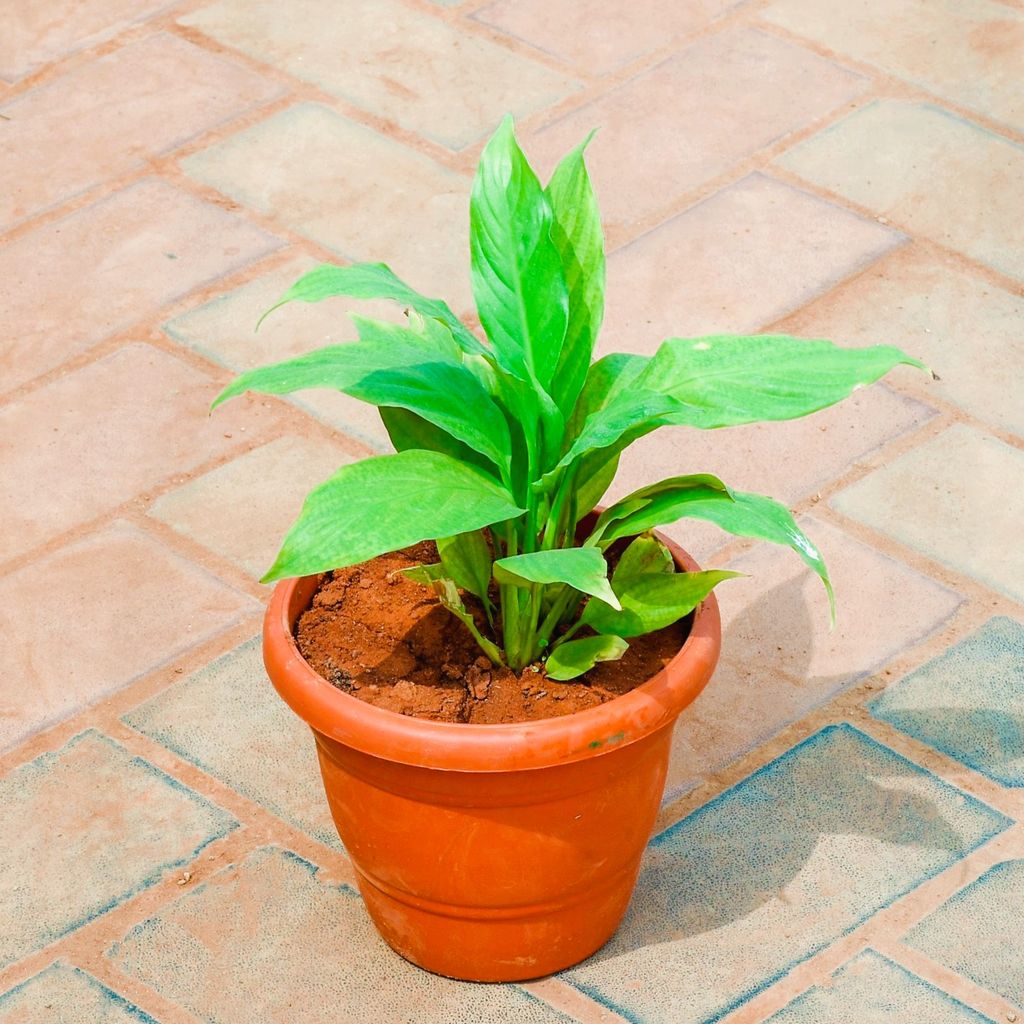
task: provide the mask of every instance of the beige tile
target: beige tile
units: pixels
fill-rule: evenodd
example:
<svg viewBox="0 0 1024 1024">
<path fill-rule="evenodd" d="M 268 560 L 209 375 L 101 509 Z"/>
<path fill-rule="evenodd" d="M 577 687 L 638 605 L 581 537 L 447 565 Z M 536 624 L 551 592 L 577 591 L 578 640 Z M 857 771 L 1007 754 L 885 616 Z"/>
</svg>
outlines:
<svg viewBox="0 0 1024 1024">
<path fill-rule="evenodd" d="M 608 232 L 616 243 L 635 234 L 637 224 L 669 210 L 682 196 L 752 154 L 854 98 L 868 85 L 864 78 L 798 46 L 751 29 L 729 29 L 696 42 L 668 60 L 560 120 L 539 134 L 529 150 L 548 173 L 559 157 L 579 143 L 594 128 L 600 129 L 587 153 Z"/>
<path fill-rule="evenodd" d="M 713 195 L 616 252 L 609 261 L 606 317 L 600 341 L 601 352 L 624 351 L 652 354 L 665 338 L 727 332 L 752 333 L 805 303 L 869 264 L 903 241 L 899 233 L 824 200 L 760 174 L 753 174 Z"/>
<path fill-rule="evenodd" d="M 862 0 L 856 4 L 827 0 L 777 0 L 761 12 L 761 16 L 800 35 L 917 84 L 943 98 L 1019 128 L 1024 125 L 1024 15 L 1010 6 L 986 0 Z"/>
<path fill-rule="evenodd" d="M 1022 187 L 1024 183 L 1024 147 L 932 105 L 885 99 L 865 107 L 786 153 L 778 162 L 805 179 L 864 206 L 902 228 L 959 251 L 1006 274 L 1024 280 L 1024 218 L 1020 217 Z"/>
<path fill-rule="evenodd" d="M 0 748 L 4 749 L 128 683 L 260 608 L 254 600 L 232 589 L 185 560 L 133 526 L 118 522 L 0 580 L 0 632 L 4 637 L 6 670 L 0 683 Z"/>
<path fill-rule="evenodd" d="M 473 17 L 591 74 L 600 74 L 616 69 L 688 33 L 699 30 L 738 4 L 740 0 L 635 0 L 628 4 L 594 5 L 571 0 L 498 0 L 476 12 Z"/>
<path fill-rule="evenodd" d="M 133 344 L 0 408 L 0 494 L 5 511 L 0 528 L 0 559 L 24 552 L 52 536 L 114 508 L 167 479 L 230 450 L 274 427 L 276 415 L 248 400 L 234 402 L 210 418 L 207 408 L 219 389 L 209 378 L 164 352 L 142 344 Z"/>
<path fill-rule="evenodd" d="M 557 101 L 579 88 L 575 81 L 493 43 L 472 32 L 392 0 L 346 5 L 343 16 L 332 0 L 294 0 L 285 6 L 273 0 L 219 0 L 179 19 L 226 44 L 279 67 L 365 109 L 457 150 L 488 135 L 508 111 L 520 117 Z"/>
<path fill-rule="evenodd" d="M 0 227 L 7 227 L 99 183 L 133 169 L 143 169 L 148 158 L 171 149 L 202 132 L 279 93 L 280 86 L 178 38 L 162 33 L 134 42 L 1 106 L 8 158 L 0 164 Z"/>
<path fill-rule="evenodd" d="M 0 359 L 0 387 L 5 390 L 47 371 L 113 333 L 153 314 L 153 310 L 275 249 L 279 241 L 235 215 L 193 197 L 161 181 L 146 180 L 62 219 L 31 231 L 0 248 L 0 278 L 4 283 L 4 300 L 0 307 L 0 334 L 4 339 L 4 352 Z"/>
<path fill-rule="evenodd" d="M 318 104 L 300 104 L 183 161 L 185 171 L 250 207 L 280 218 L 286 225 L 353 261 L 384 261 L 419 291 L 446 299 L 458 313 L 470 308 L 468 232 L 469 179 Z"/>
<path fill-rule="evenodd" d="M 402 310 L 397 304 L 380 302 L 371 303 L 339 297 L 316 303 L 293 303 L 275 312 L 255 331 L 257 321 L 301 276 L 318 265 L 316 261 L 298 255 L 276 270 L 254 279 L 168 322 L 164 328 L 171 337 L 233 370 L 240 371 L 292 358 L 319 347 L 354 340 L 357 334 L 347 314 L 351 310 L 379 319 L 404 320 Z M 334 391 L 319 389 L 287 396 L 290 401 L 373 448 L 384 449 L 390 445 L 376 408 Z"/>
<path fill-rule="evenodd" d="M 1024 299 L 1000 288 L 975 275 L 939 263 L 911 246 L 892 254 L 865 273 L 806 307 L 785 322 L 784 329 L 803 335 L 837 337 L 852 345 L 895 343 L 925 361 L 941 378 L 937 380 L 901 372 L 901 379 L 908 384 L 917 383 L 921 391 L 946 398 L 982 420 L 1024 436 L 1024 392 L 1017 383 L 1024 360 Z"/>
<path fill-rule="evenodd" d="M 959 423 L 836 495 L 832 503 L 838 510 L 926 554 L 938 562 L 974 578 L 1019 601 L 1024 601 L 1024 547 L 1021 543 L 1021 525 L 1024 521 L 1024 452 Z"/>
<path fill-rule="evenodd" d="M 0 77 L 12 82 L 48 63 L 63 57 L 70 53 L 109 38 L 134 22 L 173 5 L 166 0 L 48 0 L 44 3 L 28 0 L 5 5 L 4 30 L 0 34 Z"/>
<path fill-rule="evenodd" d="M 325 440 L 310 440 L 289 436 L 273 441 L 215 469 L 158 498 L 150 513 L 171 527 L 238 565 L 257 579 L 271 566 L 286 531 L 297 517 L 307 492 L 333 475 L 351 457 Z"/>
</svg>

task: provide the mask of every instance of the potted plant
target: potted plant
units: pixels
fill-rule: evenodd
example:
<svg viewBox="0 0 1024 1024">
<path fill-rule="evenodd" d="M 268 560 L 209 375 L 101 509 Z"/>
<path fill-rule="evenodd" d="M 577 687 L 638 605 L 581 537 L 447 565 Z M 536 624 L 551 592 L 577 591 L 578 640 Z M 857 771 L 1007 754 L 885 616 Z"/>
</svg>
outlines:
<svg viewBox="0 0 1024 1024">
<path fill-rule="evenodd" d="M 610 938 L 626 909 L 662 795 L 674 721 L 710 679 L 719 651 L 719 617 L 712 589 L 737 573 L 704 569 L 653 529 L 684 517 L 707 519 L 733 534 L 789 545 L 831 589 L 822 556 L 782 504 L 735 490 L 710 474 L 678 476 L 649 485 L 600 510 L 596 508 L 628 444 L 665 424 L 705 429 L 803 416 L 834 403 L 900 364 L 923 365 L 892 346 L 844 349 L 827 342 L 777 335 L 666 340 L 653 357 L 618 353 L 591 361 L 603 310 L 605 263 L 599 213 L 583 159 L 586 141 L 562 160 L 545 189 L 530 168 L 507 117 L 482 152 L 470 199 L 471 278 L 485 342 L 463 325 L 443 301 L 422 297 L 381 264 L 319 267 L 301 278 L 276 305 L 339 296 L 393 299 L 407 308 L 407 324 L 354 318 L 358 339 L 238 376 L 214 404 L 248 390 L 273 393 L 328 386 L 378 406 L 396 451 L 347 465 L 311 492 L 264 581 L 278 581 L 264 623 L 267 673 L 283 698 L 313 729 L 330 808 L 378 930 L 399 954 L 432 971 L 463 979 L 494 981 L 538 977 L 579 962 Z M 401 664 L 389 694 L 422 690 L 409 659 L 423 658 L 426 615 L 444 643 L 431 667 L 454 706 L 393 708 L 353 665 L 302 653 L 303 636 L 394 640 Z M 485 724 L 477 712 L 502 687 L 514 697 L 502 724 Z M 388 615 L 402 617 L 408 605 L 418 610 L 406 635 L 390 636 Z M 634 687 L 616 685 L 627 663 L 650 669 Z M 571 690 L 586 698 L 583 711 L 551 702 Z"/>
</svg>

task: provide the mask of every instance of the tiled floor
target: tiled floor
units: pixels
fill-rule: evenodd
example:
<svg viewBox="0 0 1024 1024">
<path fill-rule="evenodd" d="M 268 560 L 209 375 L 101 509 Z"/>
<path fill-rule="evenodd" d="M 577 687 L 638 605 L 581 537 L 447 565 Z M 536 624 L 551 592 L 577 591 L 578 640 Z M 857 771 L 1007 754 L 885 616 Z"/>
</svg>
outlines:
<svg viewBox="0 0 1024 1024">
<path fill-rule="evenodd" d="M 0 37 L 0 638 L 0 1023 L 5 1024 L 243 1024 L 551 1022 L 665 1024 L 978 1024 L 1024 1020 L 1024 559 L 1024 332 L 1024 8 L 1019 0 L 652 0 L 593 6 L 570 0 L 373 0 L 341 8 L 330 0 L 57 0 L 12 5 Z M 430 977 L 393 956 L 369 927 L 321 793 L 310 736 L 265 683 L 256 640 L 266 591 L 255 582 L 309 485 L 386 442 L 372 411 L 329 393 L 237 401 L 208 417 L 208 402 L 234 371 L 346 337 L 345 302 L 287 308 L 254 334 L 255 317 L 299 274 L 322 260 L 381 259 L 470 315 L 466 236 L 469 180 L 482 140 L 507 109 L 541 168 L 596 126 L 590 161 L 608 223 L 610 300 L 603 349 L 650 352 L 665 335 L 777 329 L 859 345 L 891 341 L 928 360 L 937 380 L 904 369 L 844 406 L 798 423 L 648 439 L 624 460 L 617 490 L 701 468 L 788 501 L 827 554 L 838 590 L 839 624 L 830 634 L 821 586 L 782 552 L 724 540 L 707 526 L 669 529 L 707 564 L 732 564 L 751 576 L 722 589 L 725 648 L 717 679 L 679 724 L 665 804 L 628 919 L 609 946 L 565 975 L 519 986 L 478 987 Z"/>
</svg>

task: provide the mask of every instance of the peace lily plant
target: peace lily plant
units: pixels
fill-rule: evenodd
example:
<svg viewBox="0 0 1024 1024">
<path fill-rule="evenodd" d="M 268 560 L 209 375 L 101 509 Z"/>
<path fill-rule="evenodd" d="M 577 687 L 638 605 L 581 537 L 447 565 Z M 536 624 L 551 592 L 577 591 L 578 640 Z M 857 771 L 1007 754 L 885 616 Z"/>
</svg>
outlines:
<svg viewBox="0 0 1024 1024">
<path fill-rule="evenodd" d="M 482 152 L 470 200 L 471 280 L 479 318 L 488 342 L 480 341 L 441 300 L 422 297 L 381 263 L 318 267 L 299 280 L 272 309 L 294 300 L 314 302 L 333 296 L 395 300 L 410 312 L 402 325 L 352 315 L 358 339 L 240 375 L 214 404 L 248 390 L 276 394 L 324 386 L 376 405 L 396 451 L 347 465 L 310 493 L 264 582 L 346 567 L 424 540 L 436 540 L 440 562 L 405 570 L 465 624 L 489 659 L 518 671 L 543 659 L 548 677 L 563 681 L 623 655 L 631 639 L 668 626 L 690 613 L 718 583 L 738 574 L 721 570 L 681 572 L 651 529 L 684 518 L 707 519 L 732 534 L 788 545 L 817 573 L 834 602 L 823 558 L 784 506 L 765 496 L 737 491 L 711 474 L 681 475 L 648 485 L 612 504 L 581 528 L 615 475 L 620 455 L 633 442 L 665 424 L 706 430 L 760 421 L 798 418 L 833 404 L 900 364 L 923 365 L 891 345 L 844 350 L 828 341 L 777 335 L 668 338 L 652 357 L 615 353 L 591 362 L 603 312 L 605 257 L 599 212 L 584 160 L 585 141 L 563 159 L 544 188 L 515 141 L 512 118 L 506 118 Z M 465 593 L 477 597 L 484 613 L 475 619 L 463 600 Z M 618 562 L 609 574 L 608 550 L 620 540 Z"/>
</svg>

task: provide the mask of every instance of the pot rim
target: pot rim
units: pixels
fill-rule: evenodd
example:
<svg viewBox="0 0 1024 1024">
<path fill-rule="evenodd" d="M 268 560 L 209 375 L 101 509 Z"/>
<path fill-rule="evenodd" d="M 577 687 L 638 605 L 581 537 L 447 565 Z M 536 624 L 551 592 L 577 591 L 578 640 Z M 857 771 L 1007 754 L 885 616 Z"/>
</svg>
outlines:
<svg viewBox="0 0 1024 1024">
<path fill-rule="evenodd" d="M 601 705 L 564 716 L 520 723 L 480 724 L 441 722 L 413 718 L 369 704 L 332 686 L 309 666 L 299 651 L 292 629 L 314 595 L 320 575 L 282 580 L 275 587 L 265 615 L 263 633 L 264 662 L 271 681 L 284 701 L 316 732 L 370 755 L 423 768 L 470 772 L 502 772 L 544 768 L 600 756 L 637 741 L 671 723 L 698 696 L 714 672 L 721 646 L 720 614 L 713 592 L 695 611 L 690 633 L 680 650 L 661 671 L 633 690 Z M 700 567 L 690 555 L 663 534 L 655 533 L 671 553 L 679 569 L 697 572 Z"/>
</svg>

